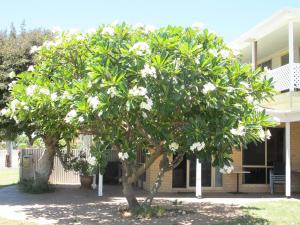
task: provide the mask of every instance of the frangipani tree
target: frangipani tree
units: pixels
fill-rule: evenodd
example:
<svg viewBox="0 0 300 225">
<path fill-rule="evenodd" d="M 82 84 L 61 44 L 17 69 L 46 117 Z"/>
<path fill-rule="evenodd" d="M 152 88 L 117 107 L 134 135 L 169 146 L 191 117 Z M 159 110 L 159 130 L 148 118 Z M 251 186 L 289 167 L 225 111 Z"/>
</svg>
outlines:
<svg viewBox="0 0 300 225">
<path fill-rule="evenodd" d="M 47 41 L 40 47 L 34 46 L 31 51 L 34 55 L 38 53 L 36 65 L 30 65 L 27 72 L 20 74 L 17 81 L 12 88 L 12 95 L 14 98 L 10 103 L 9 108 L 3 110 L 7 116 L 26 124 L 30 125 L 31 128 L 35 130 L 33 137 L 41 137 L 45 144 L 46 148 L 38 163 L 39 167 L 35 173 L 35 182 L 39 184 L 47 185 L 52 171 L 54 156 L 59 153 L 61 148 L 60 139 L 68 143 L 77 135 L 77 127 L 75 127 L 65 121 L 65 116 L 72 106 L 73 96 L 67 91 L 68 87 L 73 85 L 72 81 L 76 82 L 85 71 L 85 60 L 81 50 L 84 46 L 78 36 L 71 33 L 65 33 L 56 38 L 55 42 L 51 41 Z"/>
<path fill-rule="evenodd" d="M 271 82 L 259 70 L 252 72 L 250 65 L 241 65 L 233 50 L 228 48 L 221 38 L 215 34 L 198 26 L 185 28 L 169 26 L 157 29 L 151 26 L 133 27 L 125 23 L 117 25 L 103 25 L 96 31 L 83 36 L 79 33 L 76 37 L 63 39 L 62 46 L 72 43 L 81 47 L 77 54 L 70 54 L 67 48 L 60 48 L 55 45 L 48 50 L 40 51 L 40 59 L 33 74 L 25 74 L 22 78 L 31 82 L 23 82 L 22 86 L 39 85 L 57 94 L 55 101 L 49 97 L 38 104 L 33 94 L 30 98 L 35 105 L 31 111 L 20 109 L 17 114 L 22 118 L 37 116 L 41 128 L 46 127 L 50 130 L 56 130 L 65 127 L 77 128 L 81 131 L 94 134 L 98 147 L 94 153 L 98 159 L 110 149 L 116 149 L 122 164 L 122 173 L 123 192 L 131 209 L 140 205 L 131 187 L 155 160 L 161 159 L 160 168 L 156 182 L 144 204 L 151 204 L 153 197 L 159 187 L 165 172 L 177 166 L 185 156 L 194 154 L 197 158 L 213 160 L 213 165 L 224 167 L 227 172 L 230 167 L 232 149 L 251 141 L 258 141 L 267 137 L 262 127 L 271 125 L 265 112 L 255 107 L 258 103 L 272 96 Z M 56 58 L 58 49 L 63 57 L 75 58 L 80 64 L 64 63 Z M 137 151 L 143 151 L 146 156 L 145 164 L 139 165 L 136 161 Z M 25 90 L 16 85 L 14 91 L 16 99 Z M 50 110 L 39 107 L 41 103 L 54 106 Z M 44 82 L 43 77 L 51 77 L 51 82 Z M 25 102 L 30 99 L 23 94 Z"/>
</svg>

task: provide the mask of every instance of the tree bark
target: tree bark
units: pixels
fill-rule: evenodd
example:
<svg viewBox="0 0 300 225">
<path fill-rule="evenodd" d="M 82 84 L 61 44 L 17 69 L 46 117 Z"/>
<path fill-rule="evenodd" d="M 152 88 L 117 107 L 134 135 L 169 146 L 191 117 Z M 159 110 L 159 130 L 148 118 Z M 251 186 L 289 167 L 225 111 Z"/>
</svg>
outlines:
<svg viewBox="0 0 300 225">
<path fill-rule="evenodd" d="M 134 183 L 130 182 L 129 182 L 128 178 L 132 172 L 132 167 L 126 164 L 128 163 L 124 162 L 122 164 L 123 169 L 122 170 L 122 179 L 123 193 L 128 203 L 129 210 L 133 210 L 135 208 L 140 206 L 140 205 L 137 200 L 137 199 L 133 190 L 132 184 Z"/>
<path fill-rule="evenodd" d="M 43 138 L 46 147 L 41 158 L 38 161 L 38 166 L 36 171 L 35 172 L 35 184 L 42 185 L 48 185 L 49 178 L 52 172 L 54 160 L 54 157 L 59 147 L 58 143 L 58 139 L 52 136 L 47 136 Z"/>
<path fill-rule="evenodd" d="M 146 198 L 143 203 L 143 205 L 147 206 L 151 206 L 153 200 L 155 195 L 160 187 L 162 183 L 163 177 L 165 173 L 166 172 L 172 169 L 177 167 L 181 162 L 183 160 L 183 156 L 182 154 L 178 155 L 170 164 L 168 157 L 166 153 L 164 155 L 163 153 L 163 158 L 161 160 L 159 168 L 160 168 L 159 172 L 149 194 Z"/>
</svg>

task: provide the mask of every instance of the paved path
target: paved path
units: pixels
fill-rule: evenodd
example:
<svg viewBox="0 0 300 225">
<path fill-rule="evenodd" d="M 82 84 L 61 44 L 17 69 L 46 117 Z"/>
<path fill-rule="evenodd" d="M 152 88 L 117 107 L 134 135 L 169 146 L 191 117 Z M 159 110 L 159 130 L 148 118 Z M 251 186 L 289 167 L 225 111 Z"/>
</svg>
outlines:
<svg viewBox="0 0 300 225">
<path fill-rule="evenodd" d="M 212 224 L 221 220 L 229 220 L 241 216 L 239 206 L 251 202 L 283 199 L 277 196 L 269 196 L 248 194 L 244 196 L 240 196 L 228 194 L 222 194 L 206 195 L 201 199 L 194 198 L 194 194 L 189 193 L 181 194 L 172 193 L 166 194 L 159 194 L 155 201 L 155 204 L 165 205 L 170 206 L 172 201 L 176 199 L 183 202 L 183 208 L 187 210 L 192 210 L 197 213 L 183 216 L 179 216 L 170 218 L 163 218 L 140 221 L 121 218 L 118 208 L 125 207 L 126 201 L 122 196 L 120 187 L 112 186 L 104 186 L 104 197 L 97 197 L 96 191 L 83 191 L 76 188 L 57 188 L 54 193 L 40 194 L 26 194 L 19 192 L 15 186 L 12 186 L 0 189 L 0 217 L 19 220 L 27 220 L 35 222 L 39 224 L 112 224 L 116 225 L 120 224 L 171 224 L 175 222 L 178 224 Z M 144 191 L 139 191 L 138 196 L 144 196 Z"/>
</svg>

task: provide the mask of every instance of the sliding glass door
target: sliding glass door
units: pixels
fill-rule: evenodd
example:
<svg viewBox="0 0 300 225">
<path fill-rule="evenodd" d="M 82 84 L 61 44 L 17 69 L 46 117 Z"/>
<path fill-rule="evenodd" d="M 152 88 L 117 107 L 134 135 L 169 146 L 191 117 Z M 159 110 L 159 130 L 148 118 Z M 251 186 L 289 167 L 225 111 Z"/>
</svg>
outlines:
<svg viewBox="0 0 300 225">
<path fill-rule="evenodd" d="M 191 189 L 195 188 L 196 184 L 196 159 L 194 156 L 187 159 L 186 156 L 182 162 L 181 162 L 179 166 L 173 169 L 173 178 L 172 187 L 175 188 L 186 188 Z M 201 164 L 201 168 L 202 187 L 210 188 L 213 187 L 222 187 L 222 175 L 217 168 L 213 167 L 212 166 L 210 161 L 202 161 Z"/>
</svg>

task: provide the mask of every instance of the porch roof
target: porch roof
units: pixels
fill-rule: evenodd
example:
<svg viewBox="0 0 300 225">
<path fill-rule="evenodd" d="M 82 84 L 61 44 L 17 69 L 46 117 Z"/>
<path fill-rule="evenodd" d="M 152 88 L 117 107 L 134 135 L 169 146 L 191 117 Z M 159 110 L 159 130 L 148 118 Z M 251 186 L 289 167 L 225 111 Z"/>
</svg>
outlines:
<svg viewBox="0 0 300 225">
<path fill-rule="evenodd" d="M 300 9 L 292 8 L 285 8 L 275 13 L 271 16 L 255 26 L 246 32 L 241 35 L 236 39 L 229 44 L 231 48 L 242 49 L 248 47 L 253 40 L 258 40 L 279 29 L 286 25 L 291 21 L 300 22 Z"/>
</svg>

